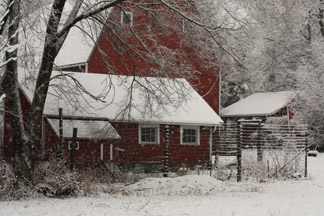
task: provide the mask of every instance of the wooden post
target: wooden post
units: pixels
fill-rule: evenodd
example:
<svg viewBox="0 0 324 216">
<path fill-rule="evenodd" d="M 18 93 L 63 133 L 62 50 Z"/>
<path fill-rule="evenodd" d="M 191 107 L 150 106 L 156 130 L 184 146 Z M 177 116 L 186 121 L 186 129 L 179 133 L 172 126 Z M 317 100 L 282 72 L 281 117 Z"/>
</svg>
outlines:
<svg viewBox="0 0 324 216">
<path fill-rule="evenodd" d="M 168 177 L 168 156 L 169 140 L 169 126 L 167 125 L 165 125 L 164 136 L 165 136 L 164 141 L 164 164 L 163 177 Z"/>
<path fill-rule="evenodd" d="M 261 120 L 258 124 L 258 132 L 257 147 L 257 162 L 260 163 L 262 162 L 263 158 L 263 153 L 262 138 L 262 123 Z"/>
<path fill-rule="evenodd" d="M 269 160 L 267 160 L 267 171 L 268 175 L 267 175 L 269 179 L 270 175 L 270 167 Z"/>
<path fill-rule="evenodd" d="M 306 134 L 305 145 L 305 170 L 304 177 L 306 178 L 308 175 L 308 150 L 309 152 L 308 145 L 308 134 Z"/>
<path fill-rule="evenodd" d="M 60 160 L 64 159 L 63 158 L 63 109 L 61 108 L 59 108 L 59 140 L 57 148 L 57 158 Z"/>
<path fill-rule="evenodd" d="M 241 165 L 242 159 L 242 128 L 241 122 L 238 122 L 237 131 L 237 182 L 240 182 L 242 178 L 242 163 Z"/>
<path fill-rule="evenodd" d="M 278 178 L 278 168 L 276 163 L 275 168 L 275 178 Z"/>
<path fill-rule="evenodd" d="M 76 145 L 77 132 L 77 128 L 73 128 L 73 135 L 71 147 L 70 154 L 70 170 L 73 170 L 74 168 L 75 151 Z"/>
<path fill-rule="evenodd" d="M 227 123 L 224 123 L 223 125 L 219 127 L 218 133 L 217 136 L 217 140 L 215 148 L 215 165 L 214 165 L 216 169 L 216 177 L 218 181 L 220 178 L 219 161 L 219 149 L 220 149 L 223 142 L 221 134 L 225 134 L 226 129 L 225 131 L 224 127 L 227 127 Z"/>
<path fill-rule="evenodd" d="M 211 129 L 210 130 L 209 145 L 210 145 L 209 148 L 209 161 L 208 166 L 210 170 L 210 176 L 212 176 L 212 153 L 213 137 L 213 131 L 215 130 Z"/>
</svg>

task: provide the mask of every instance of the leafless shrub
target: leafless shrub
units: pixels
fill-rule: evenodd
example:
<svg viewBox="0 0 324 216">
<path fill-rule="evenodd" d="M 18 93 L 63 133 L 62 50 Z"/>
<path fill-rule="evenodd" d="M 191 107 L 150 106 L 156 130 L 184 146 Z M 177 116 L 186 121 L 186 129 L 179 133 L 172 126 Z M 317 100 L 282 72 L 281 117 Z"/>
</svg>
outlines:
<svg viewBox="0 0 324 216">
<path fill-rule="evenodd" d="M 78 182 L 76 172 L 71 172 L 66 165 L 65 161 L 55 160 L 50 160 L 52 161 L 41 163 L 37 168 L 35 172 L 34 181 L 36 191 L 50 197 L 73 196 L 77 195 L 81 193 L 81 182 Z"/>
<path fill-rule="evenodd" d="M 243 178 L 247 179 L 252 178 L 252 179 L 256 179 L 257 182 L 264 182 L 268 180 L 269 174 L 267 171 L 267 167 L 265 163 L 258 163 L 254 160 L 251 160 L 251 158 L 244 158 L 242 163 L 243 165 Z"/>
<path fill-rule="evenodd" d="M 14 200 L 30 196 L 33 194 L 32 188 L 30 184 L 28 184 L 18 181 L 13 171 L 13 167 L 9 164 L 3 160 L 1 161 L 0 162 L 0 200 Z"/>
<path fill-rule="evenodd" d="M 42 194 L 49 197 L 66 197 L 79 195 L 86 196 L 97 194 L 99 191 L 108 193 L 112 193 L 116 190 L 112 183 L 123 181 L 123 176 L 121 170 L 113 164 L 107 163 L 80 165 L 74 170 L 70 171 L 69 167 L 64 160 L 53 160 L 39 163 L 35 170 L 32 182 L 19 181 L 14 174 L 13 167 L 8 163 L 4 161 L 0 161 L 0 200 L 15 200 L 28 197 L 34 197 Z"/>
<path fill-rule="evenodd" d="M 99 190 L 103 189 L 103 192 L 110 192 L 111 185 L 114 183 L 118 182 L 122 182 L 122 173 L 119 167 L 112 163 L 93 163 L 89 164 L 85 164 L 81 165 L 77 168 L 77 180 L 82 183 L 82 187 L 83 195 L 87 196 L 90 195 L 96 194 Z"/>
<path fill-rule="evenodd" d="M 298 155 L 298 150 L 290 148 L 286 148 L 284 149 L 270 149 L 264 152 L 264 157 L 265 157 L 263 161 L 258 163 L 254 157 L 246 155 L 243 159 L 242 164 L 243 178 L 248 179 L 252 178 L 257 180 L 258 182 L 262 182 L 266 181 L 271 178 L 288 179 L 292 178 L 293 174 L 297 172 L 302 172 L 301 161 L 301 155 Z"/>
</svg>

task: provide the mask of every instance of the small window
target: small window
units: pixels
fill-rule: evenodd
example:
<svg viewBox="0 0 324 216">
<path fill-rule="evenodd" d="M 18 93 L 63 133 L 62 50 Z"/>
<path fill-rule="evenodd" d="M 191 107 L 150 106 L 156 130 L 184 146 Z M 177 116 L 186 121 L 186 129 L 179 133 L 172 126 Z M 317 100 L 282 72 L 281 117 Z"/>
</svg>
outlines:
<svg viewBox="0 0 324 216">
<path fill-rule="evenodd" d="M 139 143 L 142 144 L 159 144 L 159 126 L 153 125 L 139 125 Z"/>
<path fill-rule="evenodd" d="M 199 137 L 200 132 L 199 127 L 181 127 L 181 144 L 184 145 L 199 145 L 200 143 L 200 135 Z"/>
<path fill-rule="evenodd" d="M 133 13 L 131 12 L 126 12 L 122 11 L 121 14 L 121 23 L 124 25 L 129 25 L 131 26 L 133 22 Z"/>
<path fill-rule="evenodd" d="M 69 141 L 68 144 L 68 149 L 71 150 L 72 148 L 72 141 Z M 79 142 L 78 141 L 74 142 L 76 143 L 75 150 L 79 150 Z"/>
<path fill-rule="evenodd" d="M 184 19 L 183 22 L 183 32 L 187 33 L 191 33 L 193 30 L 193 23 L 186 19 Z"/>
</svg>

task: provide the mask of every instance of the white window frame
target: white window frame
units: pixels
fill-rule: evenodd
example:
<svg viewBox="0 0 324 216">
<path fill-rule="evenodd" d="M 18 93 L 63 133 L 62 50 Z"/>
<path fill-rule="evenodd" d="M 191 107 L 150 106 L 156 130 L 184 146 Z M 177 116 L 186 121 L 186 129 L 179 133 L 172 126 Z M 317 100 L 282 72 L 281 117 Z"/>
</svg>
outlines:
<svg viewBox="0 0 324 216">
<path fill-rule="evenodd" d="M 68 149 L 71 150 L 71 148 L 72 150 L 71 145 L 73 141 L 69 141 L 68 144 Z M 79 141 L 76 141 L 76 146 L 75 150 L 79 150 Z"/>
<path fill-rule="evenodd" d="M 200 127 L 198 126 L 199 127 L 193 126 L 181 126 L 180 129 L 180 144 L 183 145 L 198 145 L 196 146 L 200 145 Z M 195 129 L 196 131 L 196 142 L 194 143 L 187 142 L 183 142 L 183 131 L 186 129 Z"/>
<path fill-rule="evenodd" d="M 121 24 L 125 26 L 129 26 L 127 25 L 132 26 L 133 24 L 133 12 L 125 11 L 121 11 Z M 130 18 L 130 22 L 129 24 L 125 24 L 124 21 L 124 14 L 125 14 Z"/>
<path fill-rule="evenodd" d="M 156 145 L 160 144 L 160 126 L 158 125 L 143 125 L 139 124 L 138 127 L 138 138 L 139 144 L 143 145 L 152 144 L 156 144 Z M 156 141 L 154 142 L 146 142 L 141 140 L 141 134 L 142 128 L 156 128 Z"/>
</svg>

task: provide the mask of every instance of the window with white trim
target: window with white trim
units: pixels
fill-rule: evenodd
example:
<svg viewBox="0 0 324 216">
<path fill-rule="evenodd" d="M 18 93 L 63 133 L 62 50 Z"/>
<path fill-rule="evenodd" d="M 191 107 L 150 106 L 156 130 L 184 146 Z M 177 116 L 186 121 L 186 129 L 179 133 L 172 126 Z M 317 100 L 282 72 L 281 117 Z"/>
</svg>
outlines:
<svg viewBox="0 0 324 216">
<path fill-rule="evenodd" d="M 159 125 L 139 125 L 139 144 L 159 144 L 159 138 L 160 140 L 159 133 Z"/>
<path fill-rule="evenodd" d="M 75 150 L 79 150 L 79 143 L 77 140 L 75 143 Z M 69 141 L 68 144 L 68 149 L 71 150 L 72 148 L 72 141 Z"/>
<path fill-rule="evenodd" d="M 180 138 L 181 144 L 182 145 L 199 145 L 200 143 L 200 131 L 199 127 L 195 127 L 181 126 Z"/>
<path fill-rule="evenodd" d="M 131 12 L 121 11 L 121 24 L 124 25 L 129 25 L 131 26 L 133 22 L 133 13 Z"/>
</svg>

